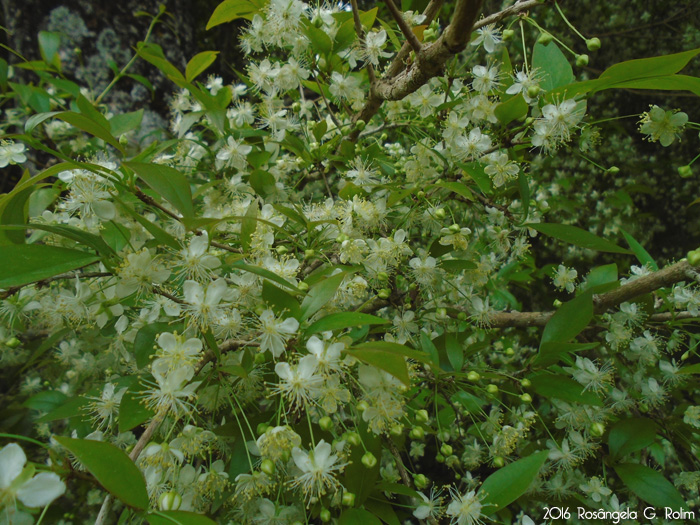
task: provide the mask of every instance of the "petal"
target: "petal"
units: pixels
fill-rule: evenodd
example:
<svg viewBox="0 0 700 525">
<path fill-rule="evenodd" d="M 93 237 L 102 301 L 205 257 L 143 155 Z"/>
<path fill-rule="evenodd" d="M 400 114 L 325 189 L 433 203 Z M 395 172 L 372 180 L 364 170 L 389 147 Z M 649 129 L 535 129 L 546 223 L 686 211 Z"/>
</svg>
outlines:
<svg viewBox="0 0 700 525">
<path fill-rule="evenodd" d="M 4 489 L 8 487 L 16 477 L 18 477 L 22 471 L 26 462 L 26 457 L 21 447 L 15 443 L 11 443 L 0 449 L 0 489 Z"/>
<path fill-rule="evenodd" d="M 66 488 L 65 484 L 56 473 L 50 472 L 42 472 L 21 487 L 17 492 L 17 497 L 22 503 L 28 507 L 42 507 L 47 505 L 65 493 Z"/>
<path fill-rule="evenodd" d="M 177 348 L 177 338 L 171 333 L 166 333 L 161 334 L 158 338 L 158 344 L 161 348 L 167 352 L 171 352 Z"/>
<path fill-rule="evenodd" d="M 105 220 L 111 220 L 115 218 L 116 214 L 116 209 L 113 203 L 106 201 L 95 201 L 92 206 L 94 211 L 97 216 Z"/>
</svg>

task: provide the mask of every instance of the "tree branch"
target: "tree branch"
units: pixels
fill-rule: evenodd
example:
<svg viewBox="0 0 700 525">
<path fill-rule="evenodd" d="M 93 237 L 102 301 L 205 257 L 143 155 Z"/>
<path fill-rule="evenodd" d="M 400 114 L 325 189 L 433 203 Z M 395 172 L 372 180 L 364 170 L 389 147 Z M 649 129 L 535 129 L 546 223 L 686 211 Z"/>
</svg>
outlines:
<svg viewBox="0 0 700 525">
<path fill-rule="evenodd" d="M 360 44 L 364 48 L 365 46 L 365 38 L 364 31 L 359 14 L 359 8 L 356 0 L 351 0 L 352 11 L 355 28 Z M 376 83 L 376 77 L 373 65 L 367 61 L 366 65 L 370 82 L 370 91 L 372 90 L 372 86 Z"/>
<path fill-rule="evenodd" d="M 402 14 L 395 4 L 393 0 L 385 0 L 385 3 L 406 39 L 408 43 L 417 54 L 421 51 L 422 46 L 417 37 L 409 26 Z"/>
</svg>

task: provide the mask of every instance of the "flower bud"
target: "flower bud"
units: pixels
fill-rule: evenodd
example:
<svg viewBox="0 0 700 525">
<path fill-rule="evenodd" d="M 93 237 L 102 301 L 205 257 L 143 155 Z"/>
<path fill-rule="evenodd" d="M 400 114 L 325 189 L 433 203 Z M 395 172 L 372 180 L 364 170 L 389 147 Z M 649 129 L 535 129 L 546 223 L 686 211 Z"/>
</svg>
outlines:
<svg viewBox="0 0 700 525">
<path fill-rule="evenodd" d="M 329 509 L 323 508 L 321 511 L 319 516 L 322 522 L 326 523 L 330 521 L 331 519 L 331 513 Z"/>
<path fill-rule="evenodd" d="M 266 459 L 262 461 L 260 469 L 262 472 L 270 476 L 274 474 L 275 469 L 275 465 L 270 459 Z"/>
<path fill-rule="evenodd" d="M 305 282 L 300 282 L 297 287 L 300 291 L 305 292 L 309 289 L 309 285 Z"/>
<path fill-rule="evenodd" d="M 612 175 L 616 175 L 621 170 L 616 166 L 610 166 L 606 171 L 606 173 L 608 173 Z"/>
<path fill-rule="evenodd" d="M 531 386 L 531 382 L 529 379 L 525 378 L 523 378 L 520 382 L 520 383 L 523 388 L 527 388 Z"/>
<path fill-rule="evenodd" d="M 404 428 L 402 424 L 396 424 L 391 427 L 390 431 L 391 435 L 396 436 L 401 436 L 403 432 L 403 428 Z"/>
<path fill-rule="evenodd" d="M 439 463 L 444 463 L 445 461 L 445 456 L 441 454 L 437 454 L 435 458 L 435 460 Z"/>
<path fill-rule="evenodd" d="M 504 41 L 508 41 L 513 39 L 515 35 L 515 31 L 511 29 L 507 29 L 502 31 L 502 40 Z"/>
<path fill-rule="evenodd" d="M 390 290 L 386 288 L 383 288 L 378 291 L 377 296 L 382 299 L 388 299 L 391 294 L 391 292 Z"/>
<path fill-rule="evenodd" d="M 549 44 L 553 39 L 552 35 L 548 33 L 541 33 L 539 37 L 538 38 L 537 43 L 538 43 L 545 46 Z"/>
<path fill-rule="evenodd" d="M 257 434 L 260 435 L 264 434 L 269 428 L 272 428 L 266 423 L 259 423 L 256 428 Z"/>
<path fill-rule="evenodd" d="M 425 193 L 425 192 L 421 190 L 417 192 L 416 196 L 419 198 L 424 198 L 426 194 Z"/>
<path fill-rule="evenodd" d="M 327 66 L 327 62 L 325 58 L 324 57 L 320 57 L 317 62 L 318 68 L 321 70 L 325 70 Z"/>
<path fill-rule="evenodd" d="M 429 420 L 429 415 L 426 409 L 421 409 L 416 411 L 415 416 L 417 422 L 423 423 L 427 423 Z"/>
<path fill-rule="evenodd" d="M 414 440 L 421 440 L 425 437 L 425 432 L 423 428 L 421 427 L 413 427 L 409 433 L 409 437 Z"/>
<path fill-rule="evenodd" d="M 505 354 L 508 356 L 513 356 L 515 353 L 514 349 L 512 347 L 508 347 L 505 351 Z"/>
<path fill-rule="evenodd" d="M 602 437 L 605 432 L 605 426 L 604 424 L 600 422 L 595 422 L 597 423 L 593 423 L 589 429 L 591 435 L 595 437 Z"/>
<path fill-rule="evenodd" d="M 254 358 L 254 362 L 257 364 L 263 364 L 267 362 L 267 357 L 265 353 L 260 353 L 260 352 L 256 354 Z"/>
<path fill-rule="evenodd" d="M 579 67 L 584 67 L 588 65 L 589 61 L 589 58 L 587 54 L 576 55 L 576 65 Z"/>
<path fill-rule="evenodd" d="M 457 318 L 462 321 L 468 320 L 467 319 L 467 315 L 464 311 L 458 313 Z"/>
<path fill-rule="evenodd" d="M 10 348 L 16 348 L 21 345 L 21 341 L 16 337 L 12 337 L 5 342 L 5 345 Z"/>
<path fill-rule="evenodd" d="M 492 461 L 493 465 L 498 468 L 500 468 L 504 466 L 505 465 L 505 461 L 503 457 L 499 456 L 495 456 Z"/>
<path fill-rule="evenodd" d="M 319 421 L 319 425 L 323 431 L 330 431 L 333 427 L 333 423 L 332 419 L 328 416 L 323 416 Z"/>
<path fill-rule="evenodd" d="M 452 446 L 444 442 L 441 446 L 440 451 L 442 455 L 448 456 L 452 455 L 453 450 Z"/>
<path fill-rule="evenodd" d="M 289 252 L 289 250 L 286 246 L 282 245 L 276 248 L 276 251 L 279 255 L 283 255 Z"/>
<path fill-rule="evenodd" d="M 481 377 L 479 373 L 475 371 L 470 371 L 467 376 L 467 379 L 470 381 L 474 382 L 480 380 Z"/>
<path fill-rule="evenodd" d="M 385 272 L 382 271 L 377 273 L 377 279 L 380 281 L 388 281 L 389 277 L 389 275 Z"/>
<path fill-rule="evenodd" d="M 692 176 L 692 169 L 690 165 L 686 165 L 684 166 L 679 166 L 677 170 L 680 177 L 684 178 L 688 178 Z"/>
<path fill-rule="evenodd" d="M 361 119 L 357 121 L 356 120 L 355 126 L 358 131 L 361 131 L 365 129 L 366 125 L 366 121 Z"/>
<path fill-rule="evenodd" d="M 486 388 L 487 392 L 491 394 L 495 394 L 498 393 L 499 389 L 497 385 L 493 384 L 489 384 Z"/>
<path fill-rule="evenodd" d="M 348 492 L 344 492 L 342 498 L 341 503 L 342 501 L 342 505 L 350 507 L 354 506 L 355 500 L 356 497 L 354 493 Z"/>
<path fill-rule="evenodd" d="M 529 393 L 525 393 L 520 396 L 521 401 L 522 401 L 525 403 L 530 403 L 532 402 L 532 398 L 530 394 Z"/>
<path fill-rule="evenodd" d="M 413 477 L 415 485 L 418 490 L 421 490 L 427 487 L 429 482 L 428 478 L 423 474 L 418 474 Z"/>
<path fill-rule="evenodd" d="M 532 85 L 534 86 L 529 86 L 527 90 L 527 94 L 529 98 L 536 98 L 539 94 L 541 90 L 540 86 L 536 86 Z M 526 118 L 525 121 L 526 124 L 530 124 L 532 122 L 528 122 L 528 118 Z"/>
<path fill-rule="evenodd" d="M 125 134 L 121 134 L 123 135 L 120 135 L 119 140 L 120 145 L 125 146 L 128 144 L 128 139 L 126 135 Z"/>
<path fill-rule="evenodd" d="M 356 409 L 357 407 L 358 412 L 363 412 L 369 408 L 369 404 L 365 401 L 363 400 L 358 403 Z"/>
<path fill-rule="evenodd" d="M 553 302 L 553 306 L 556 308 L 559 308 L 563 304 L 559 299 L 555 299 Z"/>
<path fill-rule="evenodd" d="M 586 41 L 586 45 L 588 50 L 591 51 L 596 51 L 600 49 L 601 47 L 601 42 L 599 38 L 595 37 L 592 38 L 587 40 Z"/>
<path fill-rule="evenodd" d="M 314 257 L 316 253 L 315 250 L 311 249 L 306 249 L 304 253 L 304 259 L 308 260 Z"/>
<path fill-rule="evenodd" d="M 692 266 L 696 266 L 700 265 L 700 249 L 698 249 L 688 252 L 687 256 L 688 263 Z"/>
<path fill-rule="evenodd" d="M 436 317 L 440 319 L 445 319 L 447 316 L 447 312 L 446 308 L 441 307 L 436 309 Z"/>
<path fill-rule="evenodd" d="M 380 142 L 385 142 L 388 138 L 388 134 L 386 133 L 382 133 L 380 137 Z"/>
<path fill-rule="evenodd" d="M 377 458 L 372 453 L 368 451 L 362 457 L 361 461 L 364 466 L 369 469 L 374 468 L 377 464 Z"/>
<path fill-rule="evenodd" d="M 448 229 L 453 233 L 458 233 L 461 231 L 461 227 L 457 224 L 452 224 Z"/>
<path fill-rule="evenodd" d="M 435 216 L 436 218 L 441 220 L 445 218 L 446 216 L 446 212 L 444 208 L 438 208 L 435 212 Z"/>
<path fill-rule="evenodd" d="M 360 435 L 355 432 L 348 432 L 343 435 L 343 439 L 344 439 L 353 446 L 359 446 L 361 443 Z"/>
<path fill-rule="evenodd" d="M 181 496 L 178 493 L 170 491 L 172 492 L 166 492 L 160 495 L 158 499 L 158 503 L 160 510 L 165 511 L 174 510 L 178 510 L 182 502 Z"/>
</svg>

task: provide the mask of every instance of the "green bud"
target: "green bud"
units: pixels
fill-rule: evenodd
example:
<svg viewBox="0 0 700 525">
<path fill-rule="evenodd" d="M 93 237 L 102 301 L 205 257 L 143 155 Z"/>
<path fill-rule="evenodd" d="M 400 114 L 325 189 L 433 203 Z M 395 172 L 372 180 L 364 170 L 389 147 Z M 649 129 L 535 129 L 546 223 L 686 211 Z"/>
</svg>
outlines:
<svg viewBox="0 0 700 525">
<path fill-rule="evenodd" d="M 467 314 L 464 312 L 459 312 L 457 316 L 459 320 L 463 321 L 467 320 Z"/>
<path fill-rule="evenodd" d="M 340 234 L 340 235 L 336 237 L 336 242 L 341 243 L 341 245 L 344 241 L 349 240 L 349 237 L 345 234 Z"/>
<path fill-rule="evenodd" d="M 286 246 L 282 245 L 276 248 L 276 251 L 279 255 L 283 255 L 289 252 L 289 250 Z"/>
<path fill-rule="evenodd" d="M 305 282 L 300 282 L 297 287 L 300 291 L 304 292 L 308 290 L 309 289 L 309 285 Z"/>
<path fill-rule="evenodd" d="M 436 317 L 443 319 L 447 317 L 447 312 L 446 308 L 442 308 L 442 307 L 436 309 Z"/>
<path fill-rule="evenodd" d="M 524 388 L 528 388 L 531 386 L 531 382 L 529 379 L 525 378 L 523 378 L 520 382 L 521 386 Z"/>
<path fill-rule="evenodd" d="M 687 256 L 688 263 L 692 266 L 696 266 L 700 265 L 700 249 L 698 249 L 688 252 Z"/>
<path fill-rule="evenodd" d="M 256 428 L 257 434 L 260 435 L 264 434 L 269 428 L 272 428 L 266 423 L 259 423 Z"/>
<path fill-rule="evenodd" d="M 344 492 L 341 500 L 342 504 L 342 505 L 350 507 L 354 506 L 355 500 L 356 497 L 354 493 L 348 492 Z"/>
<path fill-rule="evenodd" d="M 528 126 L 532 125 L 535 120 L 533 117 L 528 117 L 525 121 L 525 125 Z"/>
<path fill-rule="evenodd" d="M 16 337 L 12 337 L 5 342 L 5 345 L 10 348 L 16 348 L 21 345 L 21 341 Z"/>
<path fill-rule="evenodd" d="M 444 219 L 446 216 L 446 212 L 444 208 L 438 208 L 435 212 L 435 217 L 440 220 Z"/>
<path fill-rule="evenodd" d="M 686 351 L 681 357 L 681 361 L 683 361 L 687 360 L 690 356 L 690 351 Z"/>
<path fill-rule="evenodd" d="M 358 403 L 356 407 L 358 411 L 362 413 L 363 412 L 369 408 L 369 404 L 365 401 L 363 400 Z"/>
<path fill-rule="evenodd" d="M 178 510 L 182 502 L 181 496 L 176 492 L 170 491 L 172 492 L 166 492 L 160 495 L 158 499 L 158 503 L 160 510 L 165 511 L 174 510 Z"/>
<path fill-rule="evenodd" d="M 522 401 L 525 403 L 530 403 L 532 402 L 532 398 L 530 394 L 529 393 L 525 393 L 520 396 L 521 401 Z"/>
<path fill-rule="evenodd" d="M 267 357 L 265 353 L 260 353 L 260 352 L 256 354 L 254 358 L 254 362 L 257 364 L 263 364 L 267 362 Z"/>
<path fill-rule="evenodd" d="M 542 89 L 538 86 L 529 86 L 527 90 L 527 93 L 528 97 L 532 98 L 536 98 L 539 94 L 541 90 Z M 530 124 L 526 118 L 525 122 L 526 124 Z"/>
<path fill-rule="evenodd" d="M 266 459 L 262 461 L 260 469 L 261 471 L 270 476 L 274 474 L 275 469 L 275 465 L 270 459 Z"/>
<path fill-rule="evenodd" d="M 318 68 L 321 70 L 325 70 L 327 66 L 327 62 L 325 58 L 321 56 L 317 62 Z"/>
<path fill-rule="evenodd" d="M 357 121 L 356 120 L 355 126 L 357 130 L 361 131 L 365 129 L 366 125 L 366 121 L 361 119 Z"/>
<path fill-rule="evenodd" d="M 128 144 L 128 139 L 125 134 L 121 134 L 123 135 L 120 135 L 119 140 L 120 145 L 125 146 Z"/>
<path fill-rule="evenodd" d="M 391 294 L 390 290 L 386 288 L 383 288 L 378 291 L 377 296 L 382 299 L 386 299 L 385 300 L 389 298 Z"/>
<path fill-rule="evenodd" d="M 429 420 L 429 413 L 424 409 L 419 409 L 421 410 L 416 411 L 415 418 L 416 416 L 416 421 L 422 423 L 427 423 Z"/>
<path fill-rule="evenodd" d="M 538 38 L 537 43 L 538 43 L 545 46 L 549 44 L 553 39 L 552 35 L 548 33 L 541 33 L 539 37 Z"/>
<path fill-rule="evenodd" d="M 361 440 L 359 434 L 355 432 L 348 432 L 343 435 L 343 439 L 344 439 L 353 446 L 357 446 L 361 445 Z"/>
<path fill-rule="evenodd" d="M 505 462 L 504 458 L 500 456 L 497 456 L 493 458 L 492 462 L 494 466 L 498 468 L 502 468 L 505 464 Z"/>
<path fill-rule="evenodd" d="M 456 224 L 452 224 L 448 229 L 453 233 L 458 233 L 461 231 L 461 227 L 458 224 L 454 223 Z"/>
<path fill-rule="evenodd" d="M 589 61 L 589 58 L 587 54 L 576 55 L 576 65 L 579 67 L 584 67 L 588 65 Z"/>
<path fill-rule="evenodd" d="M 413 475 L 413 477 L 415 485 L 418 490 L 421 490 L 427 487 L 429 482 L 428 478 L 423 474 Z"/>
<path fill-rule="evenodd" d="M 677 170 L 680 177 L 684 178 L 688 178 L 692 176 L 692 169 L 690 165 L 686 165 L 684 166 L 679 166 Z"/>
<path fill-rule="evenodd" d="M 368 451 L 362 457 L 361 461 L 364 466 L 369 469 L 374 468 L 377 464 L 377 458 L 372 453 Z"/>
<path fill-rule="evenodd" d="M 311 22 L 314 27 L 319 28 L 323 25 L 323 21 L 321 17 L 319 16 L 314 16 L 314 17 Z"/>
<path fill-rule="evenodd" d="M 389 275 L 385 272 L 381 271 L 383 272 L 378 272 L 377 277 L 378 280 L 383 281 L 388 281 L 389 277 Z"/>
<path fill-rule="evenodd" d="M 467 379 L 470 381 L 474 382 L 479 381 L 481 377 L 479 373 L 475 371 L 470 371 L 467 376 Z"/>
<path fill-rule="evenodd" d="M 616 175 L 621 170 L 616 166 L 610 166 L 606 171 L 606 173 L 613 175 Z"/>
<path fill-rule="evenodd" d="M 404 428 L 402 424 L 394 424 L 390 430 L 391 435 L 396 436 L 401 436 Z"/>
<path fill-rule="evenodd" d="M 592 38 L 587 40 L 586 41 L 586 45 L 588 50 L 591 51 L 596 51 L 600 49 L 601 47 L 601 42 L 599 38 L 595 37 Z"/>
<path fill-rule="evenodd" d="M 512 347 L 508 347 L 505 351 L 505 354 L 509 356 L 513 356 L 515 353 L 514 349 Z"/>
<path fill-rule="evenodd" d="M 495 394 L 498 393 L 499 389 L 497 385 L 493 384 L 489 384 L 486 388 L 487 392 L 491 394 Z"/>
<path fill-rule="evenodd" d="M 605 426 L 603 423 L 597 422 L 592 424 L 589 430 L 591 435 L 595 437 L 602 437 L 605 432 Z"/>
<path fill-rule="evenodd" d="M 314 249 L 306 249 L 304 253 L 304 259 L 310 259 L 314 257 L 316 253 Z"/>
<path fill-rule="evenodd" d="M 441 454 L 437 454 L 435 458 L 435 460 L 439 463 L 444 463 L 445 461 L 445 456 Z"/>
<path fill-rule="evenodd" d="M 416 196 L 419 198 L 424 198 L 426 194 L 425 193 L 425 192 L 421 190 L 417 192 Z"/>
<path fill-rule="evenodd" d="M 385 142 L 388 138 L 388 134 L 386 133 L 382 133 L 380 137 L 380 142 Z"/>
<path fill-rule="evenodd" d="M 320 513 L 320 518 L 322 522 L 326 523 L 330 521 L 331 519 L 331 513 L 329 509 L 323 508 Z"/>
<path fill-rule="evenodd" d="M 559 299 L 555 299 L 553 302 L 553 306 L 556 308 L 558 308 L 563 304 Z"/>
<path fill-rule="evenodd" d="M 513 39 L 515 35 L 515 31 L 511 29 L 507 29 L 502 32 L 502 37 L 503 41 L 508 41 Z"/>
<path fill-rule="evenodd" d="M 452 455 L 453 450 L 452 446 L 444 442 L 441 446 L 440 451 L 444 456 L 448 456 Z"/>
<path fill-rule="evenodd" d="M 413 427 L 409 433 L 409 437 L 414 440 L 421 440 L 425 437 L 425 432 L 422 427 Z"/>
<path fill-rule="evenodd" d="M 319 425 L 324 431 L 328 431 L 332 429 L 333 427 L 333 423 L 332 419 L 328 416 L 323 416 L 319 421 Z"/>
<path fill-rule="evenodd" d="M 293 112 L 298 113 L 301 109 L 301 105 L 299 102 L 295 102 L 292 106 L 292 110 Z"/>
</svg>

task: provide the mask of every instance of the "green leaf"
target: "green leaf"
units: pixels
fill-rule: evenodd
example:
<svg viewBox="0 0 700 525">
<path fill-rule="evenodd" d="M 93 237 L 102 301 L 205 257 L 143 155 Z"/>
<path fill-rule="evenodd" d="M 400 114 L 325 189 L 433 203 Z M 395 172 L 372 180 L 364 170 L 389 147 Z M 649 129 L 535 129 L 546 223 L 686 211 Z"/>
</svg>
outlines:
<svg viewBox="0 0 700 525">
<path fill-rule="evenodd" d="M 67 123 L 80 130 L 90 134 L 100 139 L 114 147 L 123 154 L 125 154 L 124 148 L 108 129 L 88 116 L 82 114 L 69 111 L 63 112 L 54 112 L 37 115 L 27 120 L 25 124 L 25 132 L 30 133 L 36 125 L 50 118 L 57 118 Z"/>
<path fill-rule="evenodd" d="M 155 416 L 155 412 L 147 408 L 141 401 L 141 397 L 146 387 L 137 381 L 124 393 L 119 406 L 118 428 L 120 433 L 128 431 L 150 420 Z"/>
<path fill-rule="evenodd" d="M 167 332 L 172 332 L 175 328 L 167 323 L 155 323 L 147 324 L 138 331 L 134 339 L 133 348 L 133 353 L 138 367 L 143 368 L 149 364 L 151 356 L 155 353 L 156 338 L 160 333 Z"/>
<path fill-rule="evenodd" d="M 562 342 L 553 341 L 541 343 L 537 358 L 534 360 L 536 364 L 544 367 L 557 362 L 560 359 L 567 353 L 588 350 L 598 347 L 600 343 L 584 343 Z"/>
<path fill-rule="evenodd" d="M 619 286 L 617 265 L 613 263 L 607 265 L 603 265 L 592 269 L 586 277 L 584 292 L 589 290 L 597 294 L 606 292 Z"/>
<path fill-rule="evenodd" d="M 240 239 L 241 248 L 244 252 L 248 252 L 253 234 L 257 228 L 258 203 L 256 200 L 252 200 L 247 209 L 244 217 L 241 222 Z"/>
<path fill-rule="evenodd" d="M 187 81 L 191 82 L 208 68 L 216 59 L 216 58 L 219 53 L 218 51 L 203 51 L 194 56 L 188 63 L 186 67 L 185 76 Z"/>
<path fill-rule="evenodd" d="M 321 143 L 322 139 L 326 132 L 328 127 L 326 120 L 321 120 L 315 124 L 312 131 L 315 138 L 317 142 Z"/>
<path fill-rule="evenodd" d="M 291 316 L 298 320 L 301 318 L 301 311 L 299 303 L 293 296 L 270 283 L 269 281 L 263 281 L 262 290 L 262 299 L 271 306 L 274 312 L 278 315 L 286 314 L 286 316 L 292 315 Z"/>
<path fill-rule="evenodd" d="M 464 355 L 462 346 L 456 336 L 451 333 L 447 333 L 445 340 L 445 348 L 448 359 L 454 371 L 461 371 L 464 363 Z"/>
<path fill-rule="evenodd" d="M 0 203 L 0 225 L 21 225 L 26 224 L 28 215 L 27 211 L 29 199 L 36 188 L 31 186 L 21 191 L 10 195 Z M 25 232 L 21 230 L 3 230 L 0 230 L 0 246 L 10 244 L 25 244 L 26 238 Z M 22 179 L 28 178 L 28 172 L 26 172 Z"/>
<path fill-rule="evenodd" d="M 475 199 L 474 195 L 467 185 L 459 182 L 439 181 L 433 186 L 444 188 L 456 194 L 461 196 L 470 201 L 474 201 Z"/>
<path fill-rule="evenodd" d="M 346 275 L 346 272 L 341 272 L 325 279 L 317 283 L 310 288 L 307 294 L 304 298 L 301 305 L 301 321 L 307 320 L 324 306 L 335 296 L 336 292 Z"/>
<path fill-rule="evenodd" d="M 547 46 L 536 43 L 533 50 L 532 65 L 533 69 L 538 69 L 542 72 L 543 78 L 540 87 L 546 91 L 569 84 L 574 81 L 574 76 L 572 68 L 566 57 L 554 42 L 550 42 Z"/>
<path fill-rule="evenodd" d="M 628 250 L 624 249 L 609 241 L 580 228 L 568 225 L 551 223 L 529 223 L 524 225 L 546 235 L 583 248 L 604 252 L 628 254 L 633 253 Z"/>
<path fill-rule="evenodd" d="M 173 236 L 157 225 L 148 220 L 122 201 L 115 197 L 114 200 L 120 204 L 122 209 L 147 230 L 159 244 L 167 246 L 176 250 L 180 250 L 182 247 L 178 241 Z"/>
<path fill-rule="evenodd" d="M 482 498 L 481 502 L 483 507 L 482 514 L 488 516 L 503 509 L 525 493 L 537 476 L 548 455 L 548 451 L 540 451 L 518 460 L 496 471 L 487 478 L 482 485 L 477 496 Z"/>
<path fill-rule="evenodd" d="M 700 48 L 679 53 L 648 58 L 632 60 L 616 64 L 607 69 L 601 74 L 599 78 L 613 83 L 659 76 L 672 75 L 679 72 L 687 65 L 689 61 L 700 53 Z"/>
<path fill-rule="evenodd" d="M 56 440 L 76 457 L 108 492 L 129 506 L 139 509 L 149 509 L 149 500 L 143 475 L 126 453 L 111 444 L 99 441 L 75 439 L 59 436 L 55 436 Z"/>
<path fill-rule="evenodd" d="M 506 125 L 513 121 L 528 115 L 529 107 L 525 101 L 521 93 L 497 105 L 494 111 L 496 118 L 504 125 Z"/>
<path fill-rule="evenodd" d="M 25 407 L 42 412 L 49 412 L 65 403 L 68 398 L 65 394 L 57 390 L 47 390 L 38 393 L 26 400 L 23 404 Z"/>
<path fill-rule="evenodd" d="M 425 352 L 413 349 L 401 344 L 382 341 L 371 341 L 351 347 L 354 349 L 366 350 L 392 353 L 396 355 L 401 355 L 420 362 L 429 364 L 431 361 L 429 355 Z"/>
<path fill-rule="evenodd" d="M 669 507 L 676 510 L 681 509 L 687 509 L 688 507 L 681 495 L 673 485 L 659 472 L 644 465 L 632 463 L 614 465 L 615 471 L 627 487 L 642 500 L 656 507 Z"/>
<path fill-rule="evenodd" d="M 252 273 L 277 283 L 296 292 L 300 292 L 292 283 L 272 272 L 263 268 L 256 266 L 249 265 L 239 260 L 231 264 L 232 268 L 238 269 Z"/>
<path fill-rule="evenodd" d="M 603 406 L 602 400 L 592 392 L 588 391 L 584 391 L 584 387 L 572 378 L 565 376 L 546 373 L 541 373 L 530 378 L 533 390 L 539 395 L 547 399 L 554 398 L 563 400 L 572 403 L 596 406 Z"/>
<path fill-rule="evenodd" d="M 180 87 L 187 85 L 187 81 L 180 71 L 171 63 L 166 59 L 162 49 L 159 45 L 150 43 L 139 42 L 136 51 L 139 56 L 156 67 L 161 71 L 172 81 Z"/>
<path fill-rule="evenodd" d="M 570 340 L 580 333 L 590 322 L 593 316 L 593 310 L 592 293 L 588 291 L 565 303 L 558 309 L 547 323 L 543 332 L 541 343 L 554 342 L 566 342 Z"/>
<path fill-rule="evenodd" d="M 303 20 L 303 31 L 309 40 L 314 51 L 314 52 L 322 54 L 327 54 L 331 52 L 333 44 L 330 38 L 323 29 L 314 26 L 309 19 L 305 18 Z"/>
<path fill-rule="evenodd" d="M 59 52 L 60 44 L 61 46 L 62 33 L 57 32 L 39 31 L 38 38 L 40 53 L 42 58 L 46 63 L 51 65 L 60 71 L 61 64 Z"/>
<path fill-rule="evenodd" d="M 481 192 L 488 195 L 493 193 L 493 188 L 490 176 L 485 173 L 484 166 L 477 162 L 473 162 L 469 163 L 458 163 L 459 167 L 463 169 L 465 173 L 475 181 Z"/>
<path fill-rule="evenodd" d="M 98 236 L 72 226 L 57 224 L 51 224 L 32 223 L 25 225 L 9 225 L 5 227 L 9 229 L 29 229 L 45 231 L 57 235 L 61 236 L 93 249 L 104 256 L 109 256 L 116 255 L 115 251 L 101 238 Z"/>
<path fill-rule="evenodd" d="M 253 4 L 246 0 L 225 0 L 216 7 L 207 24 L 206 31 L 218 25 L 232 21 L 241 18 L 252 20 L 254 14 L 260 10 Z"/>
<path fill-rule="evenodd" d="M 392 352 L 372 349 L 357 349 L 354 347 L 346 350 L 346 353 L 367 364 L 371 365 L 384 371 L 395 377 L 408 386 L 410 385 L 410 379 L 408 373 L 408 368 L 403 356 Z"/>
<path fill-rule="evenodd" d="M 380 500 L 376 498 L 365 500 L 364 505 L 365 509 L 369 511 L 373 515 L 381 519 L 381 521 L 389 525 L 401 525 L 401 524 L 391 504 L 385 500 Z"/>
<path fill-rule="evenodd" d="M 653 77 L 617 83 L 609 87 L 620 89 L 659 90 L 684 91 L 689 91 L 700 97 L 700 78 L 684 75 L 671 75 L 669 76 Z"/>
<path fill-rule="evenodd" d="M 7 288 L 31 283 L 86 266 L 100 260 L 95 254 L 70 249 L 34 244 L 29 245 L 11 245 L 3 246 L 0 261 L 0 288 Z"/>
<path fill-rule="evenodd" d="M 439 264 L 442 268 L 448 272 L 453 273 L 458 273 L 465 270 L 473 270 L 477 268 L 477 265 L 473 262 L 469 260 L 457 259 L 448 259 L 444 260 L 441 260 Z"/>
<path fill-rule="evenodd" d="M 109 119 L 109 121 L 113 135 L 118 137 L 125 133 L 139 128 L 143 120 L 144 110 L 140 109 L 141 110 L 115 115 Z"/>
<path fill-rule="evenodd" d="M 338 520 L 338 525 L 382 525 L 381 520 L 367 510 L 356 508 L 352 508 L 344 511 Z"/>
<path fill-rule="evenodd" d="M 328 315 L 318 320 L 309 326 L 304 333 L 308 336 L 317 333 L 328 331 L 340 330 L 352 327 L 367 325 L 373 325 L 388 324 L 390 321 L 384 319 L 373 315 L 354 312 L 342 312 Z"/>
<path fill-rule="evenodd" d="M 630 418 L 618 422 L 611 428 L 608 437 L 608 443 L 611 455 L 614 459 L 618 459 L 628 454 L 642 449 L 652 444 L 656 440 L 657 426 L 653 420 L 646 418 Z"/>
<path fill-rule="evenodd" d="M 187 218 L 194 216 L 194 210 L 190 185 L 184 175 L 177 170 L 168 166 L 150 163 L 132 162 L 124 162 L 123 165 L 134 171 L 150 187 L 162 197 L 168 201 Z"/>
<path fill-rule="evenodd" d="M 659 267 L 650 254 L 628 233 L 624 230 L 621 230 L 624 237 L 626 241 L 630 248 L 637 258 L 640 263 L 644 265 L 649 265 L 649 267 L 655 271 L 658 271 Z"/>
<path fill-rule="evenodd" d="M 101 112 L 96 109 L 94 105 L 81 94 L 76 99 L 76 104 L 80 111 L 80 113 L 97 123 L 111 134 L 112 132 L 111 125 Z"/>
<path fill-rule="evenodd" d="M 66 419 L 85 415 L 85 413 L 82 409 L 89 403 L 89 400 L 83 396 L 77 396 L 68 399 L 62 404 L 54 408 L 47 413 L 36 420 L 39 423 L 56 421 L 57 420 Z"/>
<path fill-rule="evenodd" d="M 259 195 L 264 198 L 274 192 L 276 182 L 274 176 L 268 171 L 257 169 L 250 174 L 249 183 L 258 194 Z"/>
<path fill-rule="evenodd" d="M 188 511 L 161 511 L 150 513 L 147 517 L 148 522 L 152 525 L 216 525 L 216 522 L 204 515 Z"/>
</svg>

